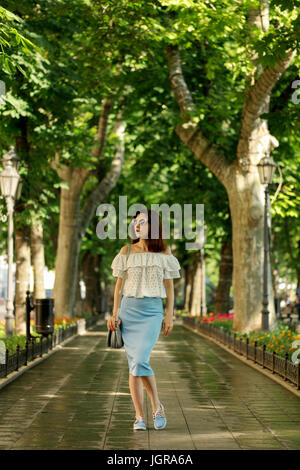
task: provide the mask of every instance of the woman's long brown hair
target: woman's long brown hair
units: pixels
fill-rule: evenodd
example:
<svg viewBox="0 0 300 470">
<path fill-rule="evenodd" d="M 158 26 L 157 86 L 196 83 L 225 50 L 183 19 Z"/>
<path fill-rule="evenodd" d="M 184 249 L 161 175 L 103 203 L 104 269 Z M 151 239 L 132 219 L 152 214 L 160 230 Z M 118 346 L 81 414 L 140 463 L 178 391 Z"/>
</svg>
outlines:
<svg viewBox="0 0 300 470">
<path fill-rule="evenodd" d="M 166 243 L 162 237 L 162 223 L 161 218 L 157 212 L 149 209 L 144 209 L 139 212 L 138 210 L 132 220 L 136 219 L 139 214 L 145 213 L 148 217 L 148 238 L 144 240 L 146 244 L 147 248 L 149 252 L 162 252 L 166 251 L 167 247 Z M 131 225 L 131 243 L 134 244 L 138 242 L 140 238 L 135 239 L 135 230 L 133 225 Z M 151 225 L 154 226 L 154 233 L 156 233 L 156 228 L 158 228 L 158 238 L 151 239 Z"/>
</svg>

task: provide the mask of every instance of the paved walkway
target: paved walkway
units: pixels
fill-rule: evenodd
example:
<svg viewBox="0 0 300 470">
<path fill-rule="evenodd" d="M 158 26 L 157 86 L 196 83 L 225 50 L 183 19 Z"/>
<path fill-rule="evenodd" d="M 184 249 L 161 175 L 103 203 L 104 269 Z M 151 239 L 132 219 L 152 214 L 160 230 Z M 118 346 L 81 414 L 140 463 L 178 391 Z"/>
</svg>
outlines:
<svg viewBox="0 0 300 470">
<path fill-rule="evenodd" d="M 0 391 L 0 449 L 128 449 L 133 450 L 188 449 L 300 449 L 300 400 L 292 393 L 262 374 L 243 363 L 216 345 L 186 329 L 180 324 L 175 324 L 173 331 L 167 338 L 161 335 L 152 352 L 151 363 L 156 375 L 160 399 L 165 406 L 168 422 L 165 430 L 157 431 L 153 427 L 151 403 L 145 390 L 145 415 L 149 426 L 148 431 L 133 431 L 132 426 L 135 417 L 135 413 L 128 386 L 128 365 L 124 349 L 117 350 L 107 349 L 105 345 L 107 330 L 104 322 L 81 336 L 76 338 L 50 357 L 15 380 Z"/>
</svg>

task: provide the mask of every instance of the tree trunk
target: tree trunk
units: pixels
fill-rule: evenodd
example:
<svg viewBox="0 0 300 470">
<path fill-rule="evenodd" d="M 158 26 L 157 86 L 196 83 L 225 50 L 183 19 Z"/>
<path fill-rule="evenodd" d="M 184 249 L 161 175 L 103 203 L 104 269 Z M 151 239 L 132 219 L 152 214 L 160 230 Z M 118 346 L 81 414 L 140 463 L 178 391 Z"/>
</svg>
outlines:
<svg viewBox="0 0 300 470">
<path fill-rule="evenodd" d="M 201 281 L 201 266 L 200 251 L 197 251 L 194 255 L 194 266 L 192 282 L 192 287 L 190 307 L 190 315 L 195 316 L 200 316 L 201 310 L 201 292 L 202 288 Z"/>
<path fill-rule="evenodd" d="M 75 316 L 81 318 L 83 315 L 83 300 L 81 296 L 81 288 L 80 283 L 81 275 L 80 277 L 80 272 L 79 270 L 77 277 L 76 297 L 75 308 Z"/>
<path fill-rule="evenodd" d="M 247 333 L 251 330 L 261 329 L 261 317 L 263 294 L 263 289 L 264 209 L 264 191 L 259 179 L 257 164 L 262 157 L 270 154 L 278 144 L 277 140 L 269 133 L 266 120 L 260 119 L 262 114 L 268 112 L 271 93 L 274 86 L 296 56 L 297 51 L 289 48 L 278 60 L 274 66 L 267 66 L 263 69 L 259 64 L 252 71 L 252 82 L 245 91 L 245 98 L 242 115 L 237 151 L 234 160 L 230 161 L 207 138 L 202 131 L 201 122 L 196 120 L 196 111 L 192 96 L 185 81 L 182 70 L 179 49 L 177 45 L 165 47 L 169 70 L 169 79 L 180 110 L 181 121 L 175 129 L 179 137 L 224 185 L 228 194 L 232 223 L 233 267 L 234 315 L 233 330 Z M 258 10 L 250 9 L 249 23 L 260 25 L 265 31 L 268 27 L 268 3 L 264 1 Z M 272 330 L 276 325 L 271 277 L 271 269 L 269 269 L 268 281 L 269 297 L 269 326 Z"/>
<path fill-rule="evenodd" d="M 279 315 L 280 311 L 280 294 L 279 287 L 280 279 L 280 275 L 278 267 L 278 258 L 274 258 L 273 271 L 273 277 L 272 275 L 273 283 L 274 298 L 275 304 L 275 309 L 276 315 Z"/>
<path fill-rule="evenodd" d="M 15 305 L 15 331 L 16 335 L 22 334 L 26 334 L 26 291 L 30 289 L 30 252 L 29 233 L 29 229 L 21 228 L 23 229 L 15 229 L 16 265 L 16 282 Z"/>
<path fill-rule="evenodd" d="M 44 252 L 43 235 L 43 228 L 42 223 L 36 223 L 32 220 L 30 239 L 31 252 L 33 269 L 34 279 L 34 299 L 38 299 L 45 298 L 44 274 L 45 264 Z"/>
<path fill-rule="evenodd" d="M 61 188 L 59 229 L 58 232 L 58 245 L 55 269 L 55 281 L 52 296 L 55 300 L 55 315 L 57 319 L 73 316 L 73 309 L 75 305 L 78 269 L 78 259 L 81 241 L 78 234 L 79 232 L 80 195 L 84 179 L 84 174 L 85 170 L 78 168 L 66 168 L 64 174 L 64 180 L 68 182 L 70 189 Z"/>
<path fill-rule="evenodd" d="M 230 290 L 232 283 L 233 260 L 232 251 L 232 242 L 223 242 L 221 250 L 221 258 L 219 272 L 219 280 L 218 285 L 216 290 L 215 305 L 214 311 L 215 315 L 228 313 L 230 306 Z"/>
<path fill-rule="evenodd" d="M 264 225 L 263 188 L 258 181 L 258 177 L 252 174 L 252 178 L 242 178 L 241 175 L 237 175 L 238 184 L 233 184 L 229 194 L 232 221 L 233 251 L 233 258 L 234 262 L 233 273 L 234 311 L 234 319 L 233 330 L 247 333 L 253 330 L 260 330 L 262 327 L 263 277 L 264 233 Z M 268 306 L 269 314 L 269 325 L 270 329 L 276 328 L 276 321 L 270 264 L 268 262 L 269 267 L 268 274 L 268 282 L 269 302 Z"/>
<path fill-rule="evenodd" d="M 96 311 L 100 313 L 100 314 L 105 312 L 107 310 L 103 301 L 103 295 L 104 293 L 102 288 L 104 275 L 103 277 L 103 271 L 100 269 L 102 261 L 103 256 L 102 255 L 98 255 L 98 260 L 99 260 L 95 267 L 95 269 L 98 274 L 98 296 L 96 302 Z"/>
<path fill-rule="evenodd" d="M 106 280 L 104 280 L 103 285 L 104 287 L 101 286 L 102 297 L 101 298 L 101 307 L 103 312 L 108 312 L 112 313 L 113 305 L 113 300 L 111 304 L 111 298 L 113 298 L 113 291 L 111 295 L 111 283 Z"/>
<path fill-rule="evenodd" d="M 193 281 L 195 273 L 196 268 L 193 264 L 189 264 L 186 268 L 187 272 L 186 280 L 186 290 L 185 305 L 184 310 L 188 312 L 191 314 L 192 299 L 193 285 Z"/>
<path fill-rule="evenodd" d="M 183 310 L 185 311 L 189 311 L 190 300 L 192 287 L 192 266 L 190 265 L 186 265 L 184 269 L 185 273 L 184 278 L 185 278 L 184 295 L 184 306 Z"/>
<path fill-rule="evenodd" d="M 100 281 L 99 277 L 101 261 L 102 256 L 98 255 L 93 255 L 88 252 L 83 261 L 82 266 L 83 274 L 86 287 L 86 296 L 84 306 L 84 312 L 90 312 L 99 313 L 101 309 L 100 302 Z"/>
<path fill-rule="evenodd" d="M 200 250 L 201 268 L 201 308 L 200 313 L 202 317 L 207 315 L 206 293 L 206 257 L 204 253 L 204 248 L 203 246 Z"/>
<path fill-rule="evenodd" d="M 58 153 L 55 157 L 55 161 L 51 163 L 60 177 L 68 183 L 69 189 L 61 188 L 60 213 L 58 243 L 55 271 L 55 282 L 52 296 L 55 300 L 55 314 L 57 318 L 68 317 L 73 317 L 76 298 L 76 293 L 79 257 L 82 240 L 99 203 L 103 201 L 114 187 L 120 176 L 124 160 L 124 136 L 125 124 L 120 118 L 122 113 L 118 112 L 117 119 L 115 124 L 114 131 L 118 138 L 116 144 L 116 151 L 109 170 L 89 196 L 85 202 L 82 210 L 80 212 L 80 195 L 84 184 L 89 175 L 89 171 L 83 168 L 76 168 L 68 167 L 60 163 Z M 95 157 L 95 148 L 92 153 Z"/>
</svg>

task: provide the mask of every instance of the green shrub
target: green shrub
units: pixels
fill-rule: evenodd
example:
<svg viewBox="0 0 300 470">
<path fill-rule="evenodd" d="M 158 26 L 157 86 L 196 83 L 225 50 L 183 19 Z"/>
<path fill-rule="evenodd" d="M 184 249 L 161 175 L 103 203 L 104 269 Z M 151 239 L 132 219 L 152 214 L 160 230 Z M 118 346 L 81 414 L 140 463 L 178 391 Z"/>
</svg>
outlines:
<svg viewBox="0 0 300 470">
<path fill-rule="evenodd" d="M 5 338 L 5 328 L 1 326 L 0 331 L 0 338 L 4 343 L 9 352 L 9 355 L 14 354 L 16 350 L 17 345 L 19 344 L 20 350 L 26 348 L 26 335 L 22 334 L 9 336 L 8 338 Z M 40 342 L 40 339 L 44 336 L 37 334 L 35 325 L 31 325 L 31 335 L 35 337 L 36 344 Z M 54 325 L 54 334 L 59 330 L 66 328 L 66 325 L 63 323 Z M 68 327 L 71 326 L 76 325 L 76 321 L 68 323 Z"/>
<path fill-rule="evenodd" d="M 257 340 L 257 347 L 263 348 L 264 343 L 266 346 L 266 351 L 272 353 L 273 351 L 279 356 L 284 358 L 286 353 L 288 353 L 288 359 L 291 360 L 292 355 L 295 350 L 300 349 L 297 347 L 293 349 L 292 344 L 295 340 L 300 339 L 300 335 L 294 333 L 284 322 L 278 322 L 278 325 L 276 329 L 268 332 L 261 331 L 251 331 L 247 334 L 236 331 L 232 332 L 233 320 L 230 319 L 221 321 L 215 320 L 209 323 L 214 327 L 221 329 L 227 332 L 236 333 L 236 339 L 246 342 L 248 336 L 249 341 L 249 345 L 253 346 Z"/>
</svg>

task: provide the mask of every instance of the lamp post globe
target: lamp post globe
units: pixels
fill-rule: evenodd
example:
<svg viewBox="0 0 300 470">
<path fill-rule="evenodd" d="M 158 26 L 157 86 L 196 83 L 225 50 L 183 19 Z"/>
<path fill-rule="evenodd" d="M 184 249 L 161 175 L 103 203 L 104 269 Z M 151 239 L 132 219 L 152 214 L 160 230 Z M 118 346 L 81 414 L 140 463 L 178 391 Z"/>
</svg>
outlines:
<svg viewBox="0 0 300 470">
<path fill-rule="evenodd" d="M 265 155 L 260 161 L 257 165 L 259 175 L 261 184 L 266 184 L 268 185 L 272 183 L 273 177 L 276 167 L 276 165 L 271 156 Z"/>
</svg>

